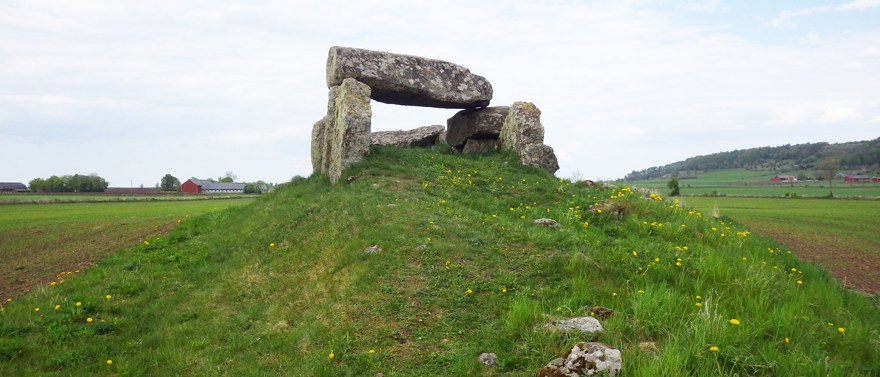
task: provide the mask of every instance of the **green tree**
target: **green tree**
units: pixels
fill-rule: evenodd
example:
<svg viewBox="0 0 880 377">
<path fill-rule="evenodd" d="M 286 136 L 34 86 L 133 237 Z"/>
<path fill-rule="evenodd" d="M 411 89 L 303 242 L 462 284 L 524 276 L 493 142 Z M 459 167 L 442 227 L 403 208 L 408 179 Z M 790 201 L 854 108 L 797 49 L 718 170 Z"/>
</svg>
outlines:
<svg viewBox="0 0 880 377">
<path fill-rule="evenodd" d="M 840 167 L 840 159 L 836 157 L 827 157 L 817 163 L 818 172 L 821 177 L 828 180 L 829 184 L 829 197 L 833 197 L 833 181 Z"/>
<path fill-rule="evenodd" d="M 170 174 L 166 174 L 161 180 L 161 189 L 164 191 L 180 191 L 181 183 L 179 179 Z"/>
<path fill-rule="evenodd" d="M 228 171 L 225 173 L 225 177 L 223 177 L 219 178 L 219 182 L 226 183 L 233 183 L 238 177 L 232 171 Z"/>
<path fill-rule="evenodd" d="M 670 195 L 671 196 L 679 196 L 680 194 L 680 186 L 677 177 L 673 176 L 667 183 L 667 187 L 671 190 Z"/>
</svg>

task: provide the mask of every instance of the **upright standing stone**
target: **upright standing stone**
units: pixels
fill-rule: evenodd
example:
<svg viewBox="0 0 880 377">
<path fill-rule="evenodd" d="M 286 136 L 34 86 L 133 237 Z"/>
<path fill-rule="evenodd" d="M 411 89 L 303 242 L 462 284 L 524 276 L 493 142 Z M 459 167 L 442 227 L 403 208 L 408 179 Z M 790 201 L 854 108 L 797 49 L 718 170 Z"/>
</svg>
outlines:
<svg viewBox="0 0 880 377">
<path fill-rule="evenodd" d="M 336 183 L 340 178 L 344 170 L 352 164 L 361 160 L 369 154 L 371 119 L 370 99 L 371 89 L 368 85 L 349 78 L 344 80 L 339 87 L 335 105 L 335 118 L 333 126 L 325 137 L 329 139 L 329 167 L 327 172 L 332 183 Z"/>
<path fill-rule="evenodd" d="M 541 112 L 532 102 L 514 102 L 503 124 L 499 138 L 500 143 L 503 148 L 513 150 L 519 156 L 527 145 L 543 145 L 544 129 L 540 121 Z"/>
<path fill-rule="evenodd" d="M 509 106 L 498 106 L 476 109 L 462 110 L 447 120 L 447 134 L 446 139 L 448 144 L 452 147 L 460 151 L 465 145 L 468 139 L 498 139 L 500 133 L 505 120 L 508 116 Z"/>
<path fill-rule="evenodd" d="M 326 173 L 329 171 L 329 164 L 330 140 L 327 136 L 334 124 L 336 115 L 336 103 L 338 96 L 339 86 L 334 86 L 329 89 L 327 111 L 326 115 L 313 126 L 311 152 L 313 171 L 317 172 Z"/>
<path fill-rule="evenodd" d="M 450 62 L 407 55 L 361 49 L 334 46 L 330 49 L 327 64 L 327 87 L 338 85 L 346 78 L 353 78 L 368 85 L 372 89 L 371 97 L 377 101 L 392 104 L 448 108 L 475 108 L 488 106 L 493 94 L 492 86 L 484 77 L 473 74 L 466 68 Z"/>
<path fill-rule="evenodd" d="M 508 115 L 503 124 L 499 138 L 500 148 L 513 150 L 519 157 L 523 165 L 543 168 L 552 174 L 559 170 L 558 161 L 552 148 L 543 144 L 544 134 L 544 128 L 540 121 L 540 110 L 531 102 L 515 102 L 510 108 Z"/>
</svg>

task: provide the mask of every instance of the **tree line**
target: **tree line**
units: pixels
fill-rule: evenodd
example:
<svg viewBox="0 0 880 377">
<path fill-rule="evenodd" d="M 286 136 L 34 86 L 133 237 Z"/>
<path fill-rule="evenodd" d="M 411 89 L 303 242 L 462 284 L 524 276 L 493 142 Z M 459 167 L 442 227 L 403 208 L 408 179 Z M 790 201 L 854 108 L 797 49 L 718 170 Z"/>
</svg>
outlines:
<svg viewBox="0 0 880 377">
<path fill-rule="evenodd" d="M 880 138 L 868 141 L 833 144 L 824 142 L 793 145 L 788 144 L 775 147 L 764 147 L 718 153 L 690 158 L 664 166 L 653 167 L 639 171 L 634 171 L 626 175 L 625 180 L 629 181 L 661 178 L 669 175 L 684 177 L 700 172 L 736 168 L 789 171 L 794 170 L 820 170 L 819 164 L 823 160 L 829 158 L 839 159 L 841 169 L 854 170 L 863 170 L 880 167 Z"/>
<path fill-rule="evenodd" d="M 95 174 L 85 175 L 74 174 L 76 175 L 52 176 L 46 179 L 40 178 L 36 178 L 30 181 L 28 187 L 31 192 L 104 192 L 108 186 L 108 182 L 103 178 Z"/>
</svg>

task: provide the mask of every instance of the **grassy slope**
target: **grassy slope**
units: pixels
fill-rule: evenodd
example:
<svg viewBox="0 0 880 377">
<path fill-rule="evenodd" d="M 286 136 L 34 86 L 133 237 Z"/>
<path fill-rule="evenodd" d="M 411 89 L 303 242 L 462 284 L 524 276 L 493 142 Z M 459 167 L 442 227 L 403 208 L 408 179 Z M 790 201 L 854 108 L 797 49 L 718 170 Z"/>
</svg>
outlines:
<svg viewBox="0 0 880 377">
<path fill-rule="evenodd" d="M 819 267 L 800 262 L 770 242 L 704 218 L 694 212 L 625 191 L 594 191 L 519 166 L 511 155 L 459 156 L 428 150 L 381 149 L 351 172 L 362 177 L 350 185 L 328 186 L 320 176 L 292 184 L 250 205 L 187 221 L 167 236 L 105 258 L 94 268 L 60 286 L 17 299 L 0 313 L 0 374 L 35 375 L 374 375 L 534 375 L 535 370 L 585 336 L 550 334 L 540 328 L 546 317 L 584 315 L 583 306 L 602 305 L 616 310 L 597 340 L 622 348 L 627 376 L 805 375 L 868 376 L 880 366 L 880 310 L 876 302 L 838 288 L 835 281 Z M 497 352 L 501 366 L 484 371 L 475 358 L 481 352 Z M 561 230 L 551 230 L 532 224 L 533 219 L 546 216 L 561 221 Z M 639 349 L 639 342 L 655 341 L 658 351 Z M 376 244 L 383 250 L 365 255 L 363 248 Z"/>
</svg>

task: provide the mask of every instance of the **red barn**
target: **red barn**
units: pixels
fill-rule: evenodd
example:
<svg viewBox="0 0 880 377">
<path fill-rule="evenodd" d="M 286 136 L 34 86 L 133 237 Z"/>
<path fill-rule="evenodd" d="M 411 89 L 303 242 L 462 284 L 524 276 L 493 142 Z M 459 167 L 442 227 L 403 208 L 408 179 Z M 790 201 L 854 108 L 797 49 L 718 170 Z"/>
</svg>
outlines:
<svg viewBox="0 0 880 377">
<path fill-rule="evenodd" d="M 857 183 L 868 182 L 872 181 L 870 176 L 865 175 L 845 175 L 844 178 L 844 182 L 849 183 Z"/>
<path fill-rule="evenodd" d="M 225 183 L 202 180 L 192 178 L 181 184 L 181 191 L 188 193 L 243 193 L 244 189 L 245 183 Z"/>
</svg>

